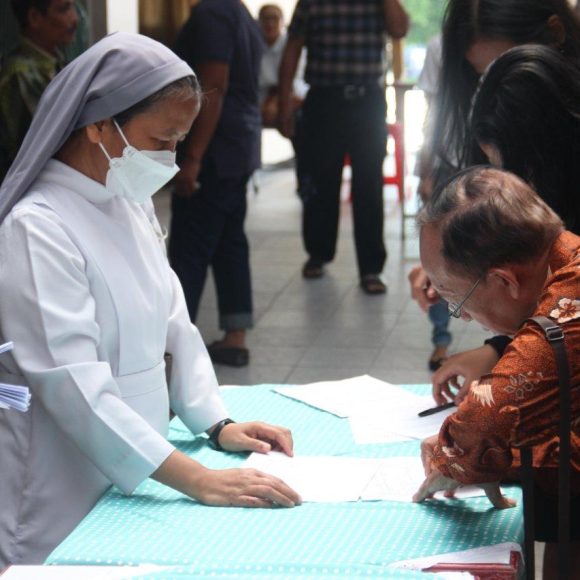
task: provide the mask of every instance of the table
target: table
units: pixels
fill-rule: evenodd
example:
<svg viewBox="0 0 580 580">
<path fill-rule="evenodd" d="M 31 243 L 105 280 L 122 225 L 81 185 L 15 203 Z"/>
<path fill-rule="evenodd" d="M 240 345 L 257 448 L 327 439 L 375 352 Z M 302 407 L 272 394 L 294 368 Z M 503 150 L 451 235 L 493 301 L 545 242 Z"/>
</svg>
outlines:
<svg viewBox="0 0 580 580">
<path fill-rule="evenodd" d="M 386 565 L 395 561 L 510 541 L 523 543 L 522 491 L 517 486 L 509 487 L 508 494 L 518 500 L 518 508 L 496 511 L 484 497 L 458 501 L 437 501 L 418 504 L 382 501 L 333 504 L 304 504 L 298 508 L 273 510 L 206 507 L 193 502 L 177 492 L 148 479 L 128 498 L 115 488 L 107 492 L 71 535 L 56 548 L 47 560 L 46 564 L 131 565 L 146 563 L 178 566 L 171 571 L 146 577 L 170 578 L 235 576 L 249 578 L 323 577 L 328 578 L 380 577 L 385 578 L 421 578 L 421 573 L 406 571 L 389 572 Z M 355 445 L 347 421 L 272 392 L 274 385 L 222 389 L 231 416 L 240 422 L 259 419 L 292 428 L 296 453 L 303 455 L 346 455 L 356 457 L 419 456 L 419 441 L 373 445 Z M 173 419 L 169 439 L 181 450 L 208 466 L 218 468 L 240 466 L 246 457 L 211 450 L 202 437 L 194 439 L 179 419 Z M 416 393 L 427 393 L 429 386 L 407 386 Z"/>
</svg>

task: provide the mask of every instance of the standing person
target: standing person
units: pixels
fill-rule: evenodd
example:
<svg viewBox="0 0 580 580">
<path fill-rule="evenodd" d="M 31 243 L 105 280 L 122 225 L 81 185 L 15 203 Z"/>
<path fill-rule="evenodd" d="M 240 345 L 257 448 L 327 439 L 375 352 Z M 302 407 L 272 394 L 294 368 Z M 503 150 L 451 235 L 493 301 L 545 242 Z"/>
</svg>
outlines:
<svg viewBox="0 0 580 580">
<path fill-rule="evenodd" d="M 368 294 L 386 293 L 386 287 L 380 276 L 386 260 L 386 250 L 383 238 L 383 176 L 382 169 L 386 144 L 386 116 L 384 66 L 385 32 L 396 38 L 402 38 L 408 30 L 409 19 L 398 0 L 299 0 L 289 28 L 289 36 L 280 67 L 280 97 L 279 122 L 281 133 L 289 138 L 292 134 L 291 86 L 303 46 L 307 48 L 306 82 L 311 86 L 303 108 L 303 128 L 300 146 L 304 163 L 302 196 L 304 205 L 302 230 L 305 249 L 309 257 L 303 268 L 304 278 L 320 278 L 324 272 L 324 264 L 334 259 L 338 230 L 340 188 L 345 155 L 349 155 L 353 172 L 352 199 L 356 253 L 361 287 Z"/>
<path fill-rule="evenodd" d="M 424 126 L 424 142 L 418 157 L 415 172 L 419 177 L 419 182 L 417 190 L 423 203 L 427 203 L 433 188 L 433 169 L 436 161 L 433 152 L 433 125 L 435 114 L 434 102 L 439 90 L 441 67 L 441 58 L 442 42 L 441 35 L 437 35 L 428 42 L 425 60 L 417 85 L 424 93 L 427 106 L 427 111 Z M 441 300 L 428 307 L 428 314 L 432 327 L 432 341 L 434 349 L 428 361 L 428 368 L 432 371 L 438 370 L 446 359 L 449 346 L 452 340 L 452 336 L 449 330 L 449 320 L 447 304 Z M 410 271 L 409 277 L 410 281 L 421 272 L 421 265 Z"/>
<path fill-rule="evenodd" d="M 421 502 L 439 489 L 452 490 L 460 484 L 483 484 L 491 501 L 499 508 L 511 507 L 511 502 L 502 496 L 497 483 L 508 475 L 516 454 L 521 448 L 534 447 L 535 540 L 545 542 L 544 579 L 556 578 L 558 491 L 558 466 L 560 459 L 560 377 L 552 348 L 541 329 L 529 321 L 530 317 L 543 316 L 551 319 L 562 328 L 570 372 L 571 430 L 570 524 L 572 541 L 570 569 L 576 579 L 580 568 L 580 369 L 577 354 L 580 340 L 580 238 L 565 229 L 561 219 L 525 182 L 509 172 L 479 166 L 463 171 L 437 192 L 419 216 L 421 260 L 435 288 L 449 303 L 450 311 L 467 321 L 473 320 L 498 332 L 514 336 L 513 341 L 495 367 L 474 384 L 456 413 L 446 419 L 438 435 L 426 439 L 422 445 L 422 456 L 427 478 L 413 499 Z"/>
<path fill-rule="evenodd" d="M 175 51 L 197 71 L 204 93 L 204 102 L 199 115 L 179 154 L 181 170 L 176 177 L 173 197 L 169 254 L 170 260 L 183 286 L 191 321 L 195 321 L 209 265 L 213 272 L 218 301 L 220 327 L 225 333 L 223 339 L 207 347 L 215 363 L 244 367 L 249 361 L 249 351 L 246 346 L 246 331 L 253 326 L 253 310 L 248 241 L 244 229 L 246 210 L 246 187 L 251 175 L 259 166 L 261 125 L 258 80 L 263 44 L 259 28 L 243 3 L 238 0 L 202 0 L 192 8 L 190 18 L 179 34 Z"/>
<path fill-rule="evenodd" d="M 127 495 L 149 476 L 206 505 L 262 507 L 297 505 L 299 498 L 284 482 L 250 469 L 210 470 L 174 448 L 166 439 L 171 408 L 194 435 L 206 431 L 216 448 L 234 452 L 246 450 L 268 452 L 273 446 L 292 455 L 292 439 L 289 430 L 256 422 L 235 424 L 228 417 L 210 361 L 197 329 L 190 323 L 181 288 L 167 261 L 162 233 L 150 197 L 176 173 L 175 146 L 188 132 L 200 106 L 201 92 L 191 68 L 163 45 L 140 35 L 116 33 L 105 38 L 69 64 L 46 89 L 20 151 L 0 190 L 0 338 L 14 340 L 15 349 L 0 361 L 3 382 L 29 385 L 33 396 L 27 414 L 0 409 L 0 569 L 9 564 L 39 564 L 65 538 L 113 483 Z M 164 353 L 171 354 L 173 361 L 168 382 L 165 374 Z"/>
<path fill-rule="evenodd" d="M 466 166 L 471 149 L 468 130 L 468 117 L 479 77 L 491 63 L 509 49 L 522 44 L 541 44 L 560 52 L 573 66 L 580 66 L 580 21 L 566 0 L 448 0 L 443 25 L 443 47 L 441 89 L 436 100 L 436 117 L 434 127 L 434 151 L 443 174 Z M 466 388 L 498 360 L 509 341 L 507 336 L 489 338 L 483 347 L 449 357 L 434 379 L 434 390 L 438 393 L 440 380 L 452 366 L 464 376 Z M 415 272 L 411 284 L 412 296 L 424 310 L 439 300 L 424 271 Z M 540 108 L 537 119 L 532 117 L 533 122 L 541 122 L 544 114 Z M 459 398 L 465 395 L 466 389 L 461 389 Z"/>
<path fill-rule="evenodd" d="M 74 41 L 77 28 L 78 17 L 73 0 L 11 0 L 11 6 L 21 28 L 20 42 L 17 47 L 8 54 L 2 64 L 0 71 L 0 184 L 16 156 L 27 131 L 43 91 L 55 75 L 65 65 L 65 58 L 61 50 Z"/>
<path fill-rule="evenodd" d="M 469 129 L 470 140 L 467 146 L 467 164 L 490 163 L 514 173 L 533 185 L 539 195 L 563 220 L 568 230 L 580 236 L 580 201 L 576 192 L 580 178 L 580 166 L 577 162 L 580 145 L 580 70 L 559 52 L 540 45 L 526 45 L 511 49 L 495 61 L 488 69 L 473 100 Z M 451 356 L 433 378 L 433 392 L 437 403 L 445 402 L 445 394 L 459 402 L 467 393 L 470 382 L 491 369 L 499 361 L 500 353 L 488 343 L 484 346 Z M 449 385 L 457 385 L 460 378 L 464 379 L 464 387 L 456 394 Z"/>
</svg>

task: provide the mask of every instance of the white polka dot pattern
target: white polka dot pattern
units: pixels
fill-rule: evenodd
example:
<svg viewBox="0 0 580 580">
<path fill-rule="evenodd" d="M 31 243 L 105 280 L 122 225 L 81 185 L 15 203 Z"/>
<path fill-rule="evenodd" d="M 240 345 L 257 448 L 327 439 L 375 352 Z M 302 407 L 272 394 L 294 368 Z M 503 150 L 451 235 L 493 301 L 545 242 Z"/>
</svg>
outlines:
<svg viewBox="0 0 580 580">
<path fill-rule="evenodd" d="M 288 577 L 361 578 L 368 577 L 419 578 L 415 573 L 398 571 L 392 576 L 384 567 L 394 561 L 509 541 L 522 542 L 521 490 L 517 487 L 507 488 L 510 496 L 518 500 L 518 508 L 500 511 L 492 509 L 486 498 L 408 504 L 384 501 L 331 504 L 306 504 L 294 509 L 257 510 L 238 508 L 219 508 L 202 506 L 152 480 L 146 480 L 130 498 L 114 488 L 107 493 L 77 528 L 48 558 L 47 564 L 88 564 L 121 565 L 148 563 L 178 566 L 174 570 L 145 577 L 184 579 L 188 577 L 284 578 Z M 272 385 L 223 390 L 224 398 L 232 416 L 238 421 L 258 419 L 292 428 L 297 453 L 303 455 L 343 455 L 364 457 L 418 456 L 419 442 L 358 446 L 354 444 L 348 422 L 272 392 Z M 174 419 L 169 438 L 178 448 L 206 465 L 216 468 L 238 467 L 246 457 L 212 451 L 203 437 L 194 438 L 179 420 Z M 428 392 L 428 386 L 409 386 L 410 390 L 423 394 Z"/>
</svg>

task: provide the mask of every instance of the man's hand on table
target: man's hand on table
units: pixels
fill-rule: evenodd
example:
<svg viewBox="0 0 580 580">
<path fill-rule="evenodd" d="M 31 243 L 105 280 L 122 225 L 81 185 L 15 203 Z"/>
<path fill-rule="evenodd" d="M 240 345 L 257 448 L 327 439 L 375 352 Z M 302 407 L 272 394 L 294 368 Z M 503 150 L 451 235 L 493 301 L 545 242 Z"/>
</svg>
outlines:
<svg viewBox="0 0 580 580">
<path fill-rule="evenodd" d="M 270 451 L 280 451 L 290 456 L 293 456 L 293 441 L 291 431 L 286 428 L 272 425 L 261 422 L 248 422 L 246 423 L 231 423 L 225 426 L 219 435 L 219 443 L 224 450 L 235 452 L 249 451 L 253 452 L 266 453 Z"/>
<path fill-rule="evenodd" d="M 438 442 L 438 434 L 425 439 L 421 445 L 421 457 L 425 471 L 426 479 L 412 498 L 413 502 L 418 503 L 432 497 L 437 491 L 443 491 L 445 496 L 449 498 L 454 497 L 455 491 L 462 483 L 444 476 L 433 464 L 434 448 Z M 474 484 L 483 489 L 486 495 L 495 508 L 500 509 L 513 508 L 516 504 L 515 500 L 506 497 L 502 495 L 499 482 L 490 482 L 492 483 Z"/>
<path fill-rule="evenodd" d="M 437 303 L 440 299 L 439 295 L 431 285 L 429 278 L 421 265 L 417 265 L 409 273 L 408 278 L 411 288 L 411 296 L 418 304 L 424 312 L 428 311 L 429 307 Z"/>
<path fill-rule="evenodd" d="M 432 376 L 432 392 L 435 402 L 439 405 L 445 404 L 449 400 L 455 401 L 456 406 L 460 404 L 468 394 L 473 382 L 479 380 L 481 376 L 489 373 L 497 363 L 499 358 L 494 348 L 488 345 L 480 347 L 450 356 Z M 463 383 L 458 382 L 463 377 Z"/>
<path fill-rule="evenodd" d="M 297 493 L 281 480 L 273 476 L 254 469 L 238 468 L 239 469 L 216 470 L 204 469 L 202 473 L 196 476 L 194 485 L 195 489 L 193 496 L 206 505 L 219 506 L 265 508 L 280 507 L 294 507 L 301 504 L 301 498 Z"/>
</svg>

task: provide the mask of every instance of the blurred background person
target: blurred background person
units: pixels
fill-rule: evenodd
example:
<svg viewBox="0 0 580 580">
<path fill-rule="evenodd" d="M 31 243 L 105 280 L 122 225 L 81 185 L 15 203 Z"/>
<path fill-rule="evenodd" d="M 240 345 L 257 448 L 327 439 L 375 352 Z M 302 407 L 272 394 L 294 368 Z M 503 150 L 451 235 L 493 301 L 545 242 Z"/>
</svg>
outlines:
<svg viewBox="0 0 580 580">
<path fill-rule="evenodd" d="M 433 135 L 433 152 L 436 157 L 435 172 L 431 179 L 436 182 L 445 178 L 449 173 L 466 166 L 469 147 L 468 120 L 472 100 L 480 76 L 493 60 L 514 46 L 525 44 L 542 44 L 562 53 L 574 66 L 578 66 L 580 53 L 580 21 L 566 0 L 449 0 L 443 22 L 441 88 L 435 101 L 436 108 Z M 496 363 L 509 341 L 509 337 L 492 337 L 483 347 L 451 356 L 433 378 L 435 391 L 438 391 L 445 367 L 458 371 L 465 379 L 466 388 Z M 414 271 L 411 281 L 411 294 L 424 310 L 439 300 L 423 270 Z M 466 390 L 459 392 L 459 398 L 464 397 Z"/>
<path fill-rule="evenodd" d="M 281 132 L 286 137 L 293 136 L 292 85 L 303 47 L 307 48 L 306 81 L 310 87 L 303 108 L 303 129 L 300 147 L 304 165 L 302 194 L 303 204 L 303 241 L 308 258 L 303 267 L 303 276 L 310 279 L 319 278 L 324 274 L 324 264 L 334 259 L 338 232 L 340 191 L 345 155 L 350 156 L 352 171 L 352 203 L 356 252 L 361 287 L 367 294 L 385 294 L 386 286 L 380 277 L 387 257 L 383 234 L 383 164 L 386 146 L 385 59 L 385 32 L 397 39 L 406 35 L 410 19 L 398 0 L 383 0 L 382 4 L 374 0 L 299 0 L 294 11 L 280 69 L 279 91 L 280 95 L 279 124 Z"/>
<path fill-rule="evenodd" d="M 170 261 L 183 286 L 191 321 L 195 321 L 208 269 L 211 265 L 217 294 L 220 327 L 224 332 L 223 339 L 208 346 L 208 350 L 214 363 L 245 367 L 249 361 L 249 351 L 246 346 L 246 331 L 253 326 L 253 306 L 248 242 L 244 228 L 247 207 L 246 190 L 250 176 L 259 167 L 261 124 L 258 81 L 263 45 L 261 31 L 243 3 L 238 0 L 202 0 L 192 8 L 191 15 L 178 36 L 175 50 L 197 73 L 205 96 L 201 111 L 179 153 L 180 171 L 175 178 L 169 246 Z"/>
<path fill-rule="evenodd" d="M 67 62 L 62 50 L 75 40 L 78 21 L 78 17 L 73 0 L 11 0 L 11 6 L 21 28 L 20 40 L 17 46 L 4 57 L 0 74 L 0 182 L 3 180 L 22 143 L 44 89 L 56 74 Z"/>
<path fill-rule="evenodd" d="M 287 40 L 287 36 L 284 26 L 284 19 L 281 7 L 275 4 L 264 4 L 259 11 L 258 20 L 265 43 L 265 48 L 261 63 L 259 80 L 262 123 L 263 128 L 273 128 L 277 126 L 279 97 L 278 92 L 279 69 L 282 56 Z M 297 190 L 300 195 L 301 187 L 302 164 L 300 150 L 301 107 L 309 87 L 304 81 L 305 56 L 303 51 L 293 83 L 291 100 L 295 126 L 295 132 L 291 140 L 294 152 L 297 186 Z"/>
<path fill-rule="evenodd" d="M 441 60 L 442 42 L 441 35 L 437 35 L 428 42 L 424 64 L 416 86 L 423 91 L 427 105 L 427 111 L 423 129 L 424 141 L 417 158 L 415 173 L 420 177 L 417 191 L 424 205 L 429 200 L 433 187 L 434 166 L 436 162 L 432 147 L 435 110 L 434 101 L 439 91 L 439 86 L 441 70 Z M 432 334 L 431 338 L 434 349 L 428 361 L 428 368 L 433 371 L 438 370 L 447 357 L 448 348 L 452 340 L 452 336 L 449 330 L 449 319 L 447 303 L 443 299 L 428 307 L 428 315 L 432 325 Z M 421 265 L 411 271 L 409 276 L 412 280 L 421 270 Z"/>
<path fill-rule="evenodd" d="M 468 165 L 489 163 L 510 171 L 532 184 L 539 195 L 560 217 L 569 231 L 580 235 L 580 200 L 576 192 L 580 179 L 580 167 L 577 161 L 580 151 L 580 71 L 576 65 L 558 51 L 538 45 L 527 45 L 510 49 L 490 66 L 475 97 L 468 127 L 470 139 L 466 146 L 465 158 Z M 434 395 L 438 402 L 444 402 L 444 394 L 461 401 L 466 395 L 471 381 L 490 371 L 497 362 L 500 355 L 492 344 L 451 356 L 433 376 Z M 460 378 L 464 378 L 464 388 L 456 395 L 450 387 L 458 385 Z"/>
</svg>

